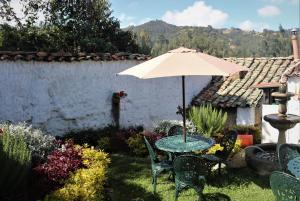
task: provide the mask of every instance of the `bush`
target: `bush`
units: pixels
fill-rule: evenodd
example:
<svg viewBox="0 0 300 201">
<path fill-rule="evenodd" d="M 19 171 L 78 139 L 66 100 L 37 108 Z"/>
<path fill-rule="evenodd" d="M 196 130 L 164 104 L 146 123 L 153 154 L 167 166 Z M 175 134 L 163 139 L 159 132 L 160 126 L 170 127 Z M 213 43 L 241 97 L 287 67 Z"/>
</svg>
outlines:
<svg viewBox="0 0 300 201">
<path fill-rule="evenodd" d="M 74 146 L 71 142 L 66 142 L 68 143 L 63 144 L 60 149 L 55 150 L 53 153 L 48 156 L 48 159 L 46 163 L 42 164 L 41 164 L 35 168 L 34 169 L 38 175 L 42 176 L 42 179 L 43 177 L 45 182 L 49 187 L 49 189 L 54 189 L 60 186 L 63 181 L 69 177 L 70 173 L 84 166 L 83 165 L 81 155 L 81 148 L 79 147 Z"/>
<path fill-rule="evenodd" d="M 85 148 L 82 150 L 82 154 L 83 164 L 87 167 L 78 170 L 73 174 L 72 174 L 70 178 L 66 180 L 65 184 L 62 188 L 57 190 L 50 194 L 51 195 L 46 196 L 45 201 L 78 201 L 76 200 L 85 201 L 100 201 L 104 200 L 103 192 L 106 179 L 107 168 L 110 161 L 107 154 L 101 151 L 98 151 L 92 148 Z"/>
<path fill-rule="evenodd" d="M 116 133 L 118 132 L 118 128 L 110 125 L 104 128 L 95 130 L 90 129 L 90 130 L 77 131 L 71 132 L 67 134 L 62 138 L 66 140 L 68 139 L 72 139 L 73 140 L 75 144 L 84 145 L 84 144 L 88 144 L 92 146 L 97 146 L 100 139 L 104 137 L 111 137 Z"/>
<path fill-rule="evenodd" d="M 49 135 L 45 135 L 41 130 L 37 129 L 33 129 L 32 126 L 28 125 L 24 123 L 20 123 L 15 125 L 13 124 L 0 124 L 0 128 L 7 127 L 9 128 L 10 132 L 11 135 L 22 136 L 22 138 L 24 138 L 27 145 L 31 152 L 33 165 L 44 162 L 49 154 L 56 148 L 58 147 L 58 145 L 55 141 L 55 137 Z"/>
<path fill-rule="evenodd" d="M 165 120 L 158 122 L 154 127 L 154 132 L 158 134 L 167 134 L 171 127 L 179 125 L 179 126 L 183 126 L 183 122 L 182 121 L 172 120 Z M 192 123 L 188 121 L 186 122 L 187 132 L 193 133 L 195 132 L 195 128 L 192 124 Z"/>
<path fill-rule="evenodd" d="M 249 134 L 253 135 L 254 140 L 254 144 L 259 144 L 261 141 L 261 129 L 258 127 L 257 127 L 250 125 L 236 125 L 229 129 L 236 130 L 238 134 Z"/>
<path fill-rule="evenodd" d="M 201 133 L 207 137 L 211 137 L 213 135 L 218 133 L 224 129 L 226 121 L 227 121 L 227 112 L 223 113 L 222 110 L 218 110 L 214 108 L 210 105 L 204 105 L 206 106 L 196 107 L 192 107 L 192 108 L 188 115 L 189 120 L 191 121 L 196 128 L 197 132 Z"/>
<path fill-rule="evenodd" d="M 147 149 L 144 141 L 144 137 L 143 133 L 139 133 L 134 136 L 129 137 L 127 141 L 128 146 L 133 153 L 138 156 L 145 156 L 147 153 Z"/>
<path fill-rule="evenodd" d="M 21 194 L 26 191 L 28 180 L 29 171 L 31 166 L 31 154 L 29 148 L 28 148 L 23 135 L 13 135 L 13 131 L 10 126 L 6 125 L 2 125 L 2 129 L 0 131 L 1 136 L 0 137 L 0 182 L 1 186 L 0 191 L 0 199 L 1 201 L 4 197 L 8 199 L 15 200 L 11 197 L 13 197 L 19 193 Z"/>
</svg>

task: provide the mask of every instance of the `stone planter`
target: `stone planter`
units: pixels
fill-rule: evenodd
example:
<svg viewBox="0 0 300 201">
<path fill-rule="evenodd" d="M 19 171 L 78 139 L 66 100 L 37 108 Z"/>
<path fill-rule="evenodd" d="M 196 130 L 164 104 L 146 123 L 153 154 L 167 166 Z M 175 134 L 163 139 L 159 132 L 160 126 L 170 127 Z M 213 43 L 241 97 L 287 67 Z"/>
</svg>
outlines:
<svg viewBox="0 0 300 201">
<path fill-rule="evenodd" d="M 243 149 L 239 152 L 234 154 L 227 162 L 227 166 L 230 168 L 243 168 L 247 166 L 245 158 L 245 150 Z"/>
</svg>

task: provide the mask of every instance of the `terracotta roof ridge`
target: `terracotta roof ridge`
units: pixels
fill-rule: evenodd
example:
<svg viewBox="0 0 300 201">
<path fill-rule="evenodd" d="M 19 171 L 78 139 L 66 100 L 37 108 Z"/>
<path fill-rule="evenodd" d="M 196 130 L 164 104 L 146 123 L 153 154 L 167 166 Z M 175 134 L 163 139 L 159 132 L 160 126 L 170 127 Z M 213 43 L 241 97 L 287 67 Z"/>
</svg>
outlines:
<svg viewBox="0 0 300 201">
<path fill-rule="evenodd" d="M 300 74 L 300 60 L 297 60 L 293 62 L 295 64 L 287 68 L 284 72 L 281 77 L 280 82 L 281 83 L 283 84 L 287 82 L 288 78 L 292 76 L 298 76 L 299 78 Z"/>
<path fill-rule="evenodd" d="M 6 60 L 17 61 L 15 60 L 34 61 L 45 61 L 49 62 L 54 61 L 58 61 L 60 62 L 65 61 L 69 62 L 76 61 L 90 60 L 99 61 L 125 60 L 147 60 L 151 58 L 150 56 L 142 54 L 136 53 L 123 52 L 111 53 L 99 52 L 91 53 L 81 52 L 77 53 L 73 53 L 62 51 L 55 52 L 35 51 L 0 51 L 0 61 Z"/>
</svg>

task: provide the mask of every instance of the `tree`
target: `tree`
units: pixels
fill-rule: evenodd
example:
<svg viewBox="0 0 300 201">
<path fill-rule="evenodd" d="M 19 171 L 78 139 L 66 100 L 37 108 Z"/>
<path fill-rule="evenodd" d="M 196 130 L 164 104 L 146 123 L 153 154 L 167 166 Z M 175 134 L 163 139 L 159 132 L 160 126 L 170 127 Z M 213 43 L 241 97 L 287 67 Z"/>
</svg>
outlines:
<svg viewBox="0 0 300 201">
<path fill-rule="evenodd" d="M 134 40 L 133 34 L 127 31 L 123 31 L 120 27 L 119 21 L 111 15 L 112 13 L 108 0 L 20 0 L 24 6 L 23 7 L 24 22 L 18 18 L 16 14 L 13 10 L 10 5 L 11 0 L 0 0 L 0 17 L 6 21 L 14 21 L 16 24 L 16 31 L 24 33 L 19 39 L 26 43 L 28 47 L 26 49 L 39 50 L 41 45 L 37 44 L 36 38 L 38 38 L 40 34 L 49 33 L 44 36 L 47 40 L 43 42 L 50 46 L 47 48 L 54 51 L 62 50 L 72 52 L 77 52 L 81 51 L 90 52 L 109 52 L 126 51 L 135 52 L 139 49 Z M 37 19 L 38 13 L 43 13 L 45 17 L 45 21 L 39 26 L 37 24 Z M 19 46 L 15 48 L 24 50 L 25 49 L 19 45 L 22 43 L 18 43 Z"/>
</svg>

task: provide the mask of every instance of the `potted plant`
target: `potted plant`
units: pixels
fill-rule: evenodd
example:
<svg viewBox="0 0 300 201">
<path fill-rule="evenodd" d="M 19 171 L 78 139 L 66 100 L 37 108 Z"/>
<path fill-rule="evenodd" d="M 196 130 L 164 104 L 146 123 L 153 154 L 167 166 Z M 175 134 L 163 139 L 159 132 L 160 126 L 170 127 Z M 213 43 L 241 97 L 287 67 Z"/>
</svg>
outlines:
<svg viewBox="0 0 300 201">
<path fill-rule="evenodd" d="M 238 133 L 238 138 L 241 142 L 241 147 L 244 148 L 248 146 L 250 146 L 254 144 L 259 143 L 261 134 L 260 135 L 260 130 L 256 127 L 255 126 L 243 125 L 238 125 L 233 127 Z"/>
</svg>

